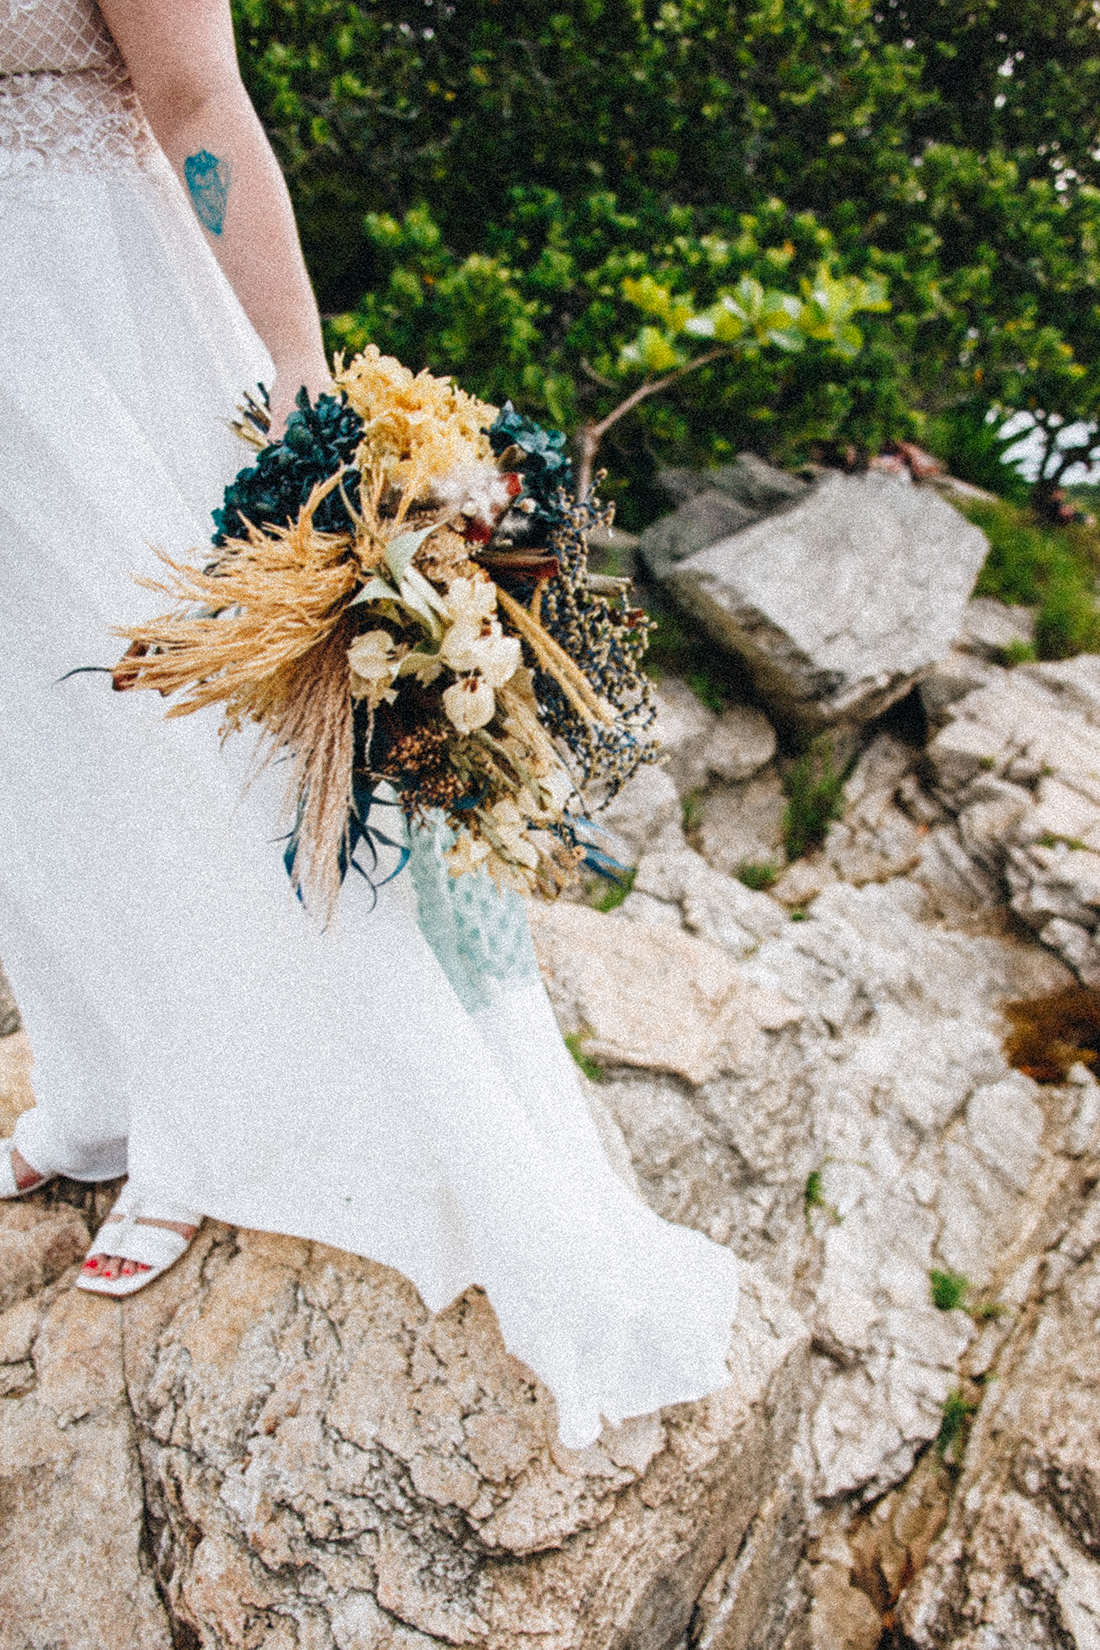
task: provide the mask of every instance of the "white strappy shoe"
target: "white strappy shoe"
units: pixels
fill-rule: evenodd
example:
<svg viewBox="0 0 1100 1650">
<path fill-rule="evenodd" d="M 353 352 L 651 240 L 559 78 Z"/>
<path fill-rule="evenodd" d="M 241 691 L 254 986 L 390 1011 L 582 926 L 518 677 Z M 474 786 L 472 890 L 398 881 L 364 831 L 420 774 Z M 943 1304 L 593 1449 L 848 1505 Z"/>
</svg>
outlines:
<svg viewBox="0 0 1100 1650">
<path fill-rule="evenodd" d="M 14 1149 L 14 1141 L 9 1137 L 0 1139 L 0 1200 L 12 1200 L 25 1197 L 38 1190 L 57 1177 L 56 1171 L 41 1172 L 37 1170 L 33 1171 L 41 1177 L 28 1187 L 20 1188 L 17 1183 L 11 1154 Z M 34 1167 L 28 1163 L 28 1168 Z"/>
<path fill-rule="evenodd" d="M 183 1256 L 193 1239 L 165 1227 L 139 1223 L 139 1220 L 169 1220 L 198 1229 L 203 1219 L 201 1214 L 158 1197 L 139 1197 L 124 1191 L 111 1212 L 120 1219 L 108 1218 L 97 1234 L 87 1258 L 107 1255 L 131 1261 L 145 1269 L 111 1278 L 83 1269 L 77 1280 L 77 1287 L 86 1291 L 116 1297 L 128 1296 L 151 1283 Z"/>
</svg>

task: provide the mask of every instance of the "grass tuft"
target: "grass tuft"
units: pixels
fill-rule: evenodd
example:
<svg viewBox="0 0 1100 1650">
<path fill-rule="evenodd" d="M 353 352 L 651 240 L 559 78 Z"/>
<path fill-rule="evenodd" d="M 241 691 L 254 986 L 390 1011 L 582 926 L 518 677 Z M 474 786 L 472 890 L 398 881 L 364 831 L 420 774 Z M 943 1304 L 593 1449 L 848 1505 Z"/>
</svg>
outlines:
<svg viewBox="0 0 1100 1650">
<path fill-rule="evenodd" d="M 1037 845 L 1047 848 L 1052 848 L 1063 845 L 1073 851 L 1088 851 L 1088 845 L 1082 839 L 1058 834 L 1047 831 L 1041 834 L 1037 841 Z"/>
<path fill-rule="evenodd" d="M 1010 605 L 1027 605 L 1037 609 L 1034 654 L 1043 659 L 1067 659 L 1085 651 L 1100 651 L 1100 616 L 1095 595 L 1095 584 L 1100 565 L 1100 538 L 1094 528 L 1082 525 L 1060 527 L 1042 524 L 1031 512 L 1004 500 L 995 504 L 975 500 L 964 507 L 964 514 L 984 531 L 991 547 L 974 593 L 994 597 Z"/>
<path fill-rule="evenodd" d="M 814 1208 L 823 1208 L 828 1207 L 824 1193 L 823 1169 L 817 1168 L 810 1172 L 807 1178 L 804 1194 L 804 1202 L 807 1212 Z"/>
<path fill-rule="evenodd" d="M 726 709 L 729 702 L 727 693 L 720 682 L 705 668 L 689 671 L 686 677 L 687 684 L 703 705 L 716 713 L 720 714 Z"/>
<path fill-rule="evenodd" d="M 680 676 L 700 701 L 710 710 L 720 713 L 727 708 L 731 698 L 730 686 L 720 673 L 711 644 L 678 613 L 659 598 L 648 595 L 646 605 L 656 623 L 646 655 L 645 669 L 652 678 L 659 681 L 667 671 Z"/>
<path fill-rule="evenodd" d="M 632 890 L 637 873 L 636 868 L 632 868 L 611 881 L 603 880 L 592 890 L 589 901 L 592 908 L 601 913 L 608 913 L 620 907 Z"/>
<path fill-rule="evenodd" d="M 793 861 L 824 842 L 830 825 L 842 815 L 844 774 L 836 765 L 833 741 L 826 735 L 820 735 L 812 741 L 806 751 L 785 773 L 783 783 L 788 799 L 782 822 L 782 832 L 788 860 Z"/>
<path fill-rule="evenodd" d="M 779 875 L 779 868 L 775 861 L 742 861 L 736 871 L 737 879 L 750 890 L 766 892 L 775 885 Z"/>
<path fill-rule="evenodd" d="M 585 1052 L 584 1043 L 591 1034 L 590 1030 L 582 1030 L 564 1036 L 564 1042 L 575 1062 L 586 1077 L 593 1081 L 601 1081 L 605 1075 L 603 1067 L 593 1058 Z"/>
<path fill-rule="evenodd" d="M 941 1426 L 936 1442 L 938 1453 L 949 1465 L 958 1465 L 978 1404 L 960 1389 L 955 1389 L 947 1398 L 944 1404 Z"/>
<path fill-rule="evenodd" d="M 836 1207 L 826 1199 L 824 1184 L 824 1165 L 811 1171 L 807 1178 L 803 1200 L 807 1229 L 811 1230 L 811 1218 L 814 1210 L 819 1209 L 826 1213 L 833 1222 L 840 1223 L 841 1217 Z"/>
<path fill-rule="evenodd" d="M 702 822 L 703 814 L 702 793 L 698 788 L 687 793 L 683 798 L 681 804 L 681 811 L 682 829 L 688 837 L 699 828 Z"/>
<path fill-rule="evenodd" d="M 963 1275 L 947 1270 L 933 1269 L 930 1273 L 931 1296 L 934 1305 L 941 1311 L 964 1309 L 970 1288 L 970 1280 Z"/>
</svg>

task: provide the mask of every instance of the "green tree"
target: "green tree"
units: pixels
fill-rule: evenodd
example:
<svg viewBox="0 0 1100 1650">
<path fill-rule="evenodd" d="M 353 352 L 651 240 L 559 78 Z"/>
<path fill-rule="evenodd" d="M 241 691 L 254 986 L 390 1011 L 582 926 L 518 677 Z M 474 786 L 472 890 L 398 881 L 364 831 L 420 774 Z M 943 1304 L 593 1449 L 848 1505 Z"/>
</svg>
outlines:
<svg viewBox="0 0 1100 1650">
<path fill-rule="evenodd" d="M 601 453 L 641 498 L 658 459 L 705 462 L 739 445 L 790 457 L 829 443 L 864 449 L 927 429 L 956 407 L 976 416 L 1027 408 L 1050 424 L 1053 475 L 1057 429 L 1100 416 L 1100 354 L 1094 293 L 1098 234 L 1100 46 L 1091 0 L 613 0 L 463 0 L 235 0 L 246 78 L 286 166 L 323 308 L 342 317 L 333 332 L 351 344 L 370 335 L 411 362 L 453 370 L 496 401 L 509 394 L 574 429 L 604 422 L 631 386 L 622 355 L 635 321 L 623 282 L 648 278 L 704 309 L 745 278 L 796 297 L 823 263 L 834 278 L 888 283 L 891 311 L 863 317 L 863 348 L 847 360 L 831 345 L 717 359 L 679 377 L 608 429 Z"/>
</svg>

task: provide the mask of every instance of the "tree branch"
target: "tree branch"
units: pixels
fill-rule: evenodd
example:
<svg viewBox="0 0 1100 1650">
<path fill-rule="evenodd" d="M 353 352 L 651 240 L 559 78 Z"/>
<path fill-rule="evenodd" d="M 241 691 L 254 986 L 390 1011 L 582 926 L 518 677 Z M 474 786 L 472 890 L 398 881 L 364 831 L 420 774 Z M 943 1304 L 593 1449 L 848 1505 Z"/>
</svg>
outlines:
<svg viewBox="0 0 1100 1650">
<path fill-rule="evenodd" d="M 719 346 L 688 363 L 657 379 L 646 380 L 600 421 L 586 423 L 578 430 L 576 439 L 579 455 L 577 482 L 577 500 L 584 500 L 590 491 L 594 461 L 603 437 L 612 426 L 649 396 L 658 393 L 688 374 L 716 359 L 731 354 L 729 346 Z"/>
</svg>

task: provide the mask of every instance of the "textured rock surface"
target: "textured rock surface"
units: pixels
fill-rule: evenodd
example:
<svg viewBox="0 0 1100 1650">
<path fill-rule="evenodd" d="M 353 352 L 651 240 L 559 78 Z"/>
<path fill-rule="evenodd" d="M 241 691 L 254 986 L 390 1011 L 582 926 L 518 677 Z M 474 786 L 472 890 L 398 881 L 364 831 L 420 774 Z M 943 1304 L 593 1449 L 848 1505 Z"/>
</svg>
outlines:
<svg viewBox="0 0 1100 1650">
<path fill-rule="evenodd" d="M 719 646 L 737 657 L 749 670 L 761 699 L 787 720 L 809 727 L 870 719 L 899 697 L 922 672 L 948 652 L 961 624 L 965 606 L 987 550 L 983 535 L 934 491 L 881 475 L 854 477 L 829 474 L 806 496 L 777 514 L 701 543 L 704 522 L 694 520 L 673 544 L 674 524 L 687 513 L 706 514 L 712 493 L 700 494 L 642 536 L 640 551 L 661 583 Z"/>
<path fill-rule="evenodd" d="M 943 853 L 972 866 L 974 874 L 999 900 L 1006 893 L 1013 913 L 1090 985 L 1100 984 L 1100 657 L 1084 656 L 1067 662 L 1026 665 L 1010 671 L 986 665 L 981 683 L 947 700 L 933 693 L 938 730 L 927 748 L 927 764 L 936 793 L 955 821 Z"/>
<path fill-rule="evenodd" d="M 967 606 L 957 645 L 964 650 L 994 662 L 1005 663 L 1014 648 L 1032 647 L 1035 640 L 1036 621 L 1033 610 L 1023 607 L 1011 607 L 987 596 L 971 599 Z"/>
<path fill-rule="evenodd" d="M 857 888 L 837 880 L 821 893 L 804 919 L 762 931 L 740 975 L 793 1001 L 800 1014 L 761 1031 L 752 1061 L 695 1085 L 650 1071 L 612 1070 L 600 1092 L 624 1131 L 640 1180 L 656 1207 L 755 1258 L 810 1316 L 819 1353 L 812 1398 L 807 1394 L 807 1475 L 821 1497 L 874 1495 L 899 1482 L 940 1427 L 943 1407 L 975 1328 L 965 1313 L 935 1310 L 928 1280 L 933 1267 L 965 1273 L 977 1287 L 991 1287 L 1075 1170 L 1073 1119 L 1092 1115 L 1093 1081 L 1081 1070 L 1082 1087 L 1042 1088 L 1005 1066 L 997 1002 L 1057 985 L 1067 977 L 1053 957 L 1008 940 L 949 933 L 934 925 L 924 892 L 906 880 Z M 652 932 L 663 948 L 685 915 L 691 867 L 673 855 L 639 867 L 639 878 L 666 912 Z M 775 902 L 741 889 L 737 897 L 776 910 Z"/>
<path fill-rule="evenodd" d="M 0 1206 L 0 1275 L 9 1301 L 14 1290 L 22 1295 L 0 1315 L 0 1644 L 7 1650 L 172 1650 L 174 1641 L 155 1586 L 145 1546 L 145 1510 L 134 1423 L 123 1381 L 121 1320 L 117 1309 L 63 1286 L 31 1294 L 29 1290 L 86 1247 L 88 1235 L 76 1210 L 50 1212 L 36 1205 Z M 39 1242 L 37 1278 L 28 1277 L 26 1246 Z"/>
<path fill-rule="evenodd" d="M 382 1267 L 291 1240 L 237 1232 L 209 1223 L 186 1259 L 153 1291 L 119 1307 L 62 1288 L 27 1296 L 0 1316 L 0 1369 L 8 1389 L 0 1408 L 0 1644 L 13 1650 L 165 1650 L 182 1643 L 217 1650 L 405 1650 L 471 1642 L 502 1650 L 623 1645 L 671 1650 L 691 1621 L 721 1609 L 700 1599 L 751 1531 L 762 1546 L 772 1489 L 788 1469 L 808 1340 L 799 1319 L 750 1273 L 731 1358 L 732 1386 L 710 1400 L 606 1430 L 597 1446 L 574 1453 L 558 1446 L 553 1402 L 523 1366 L 505 1354 L 491 1309 L 476 1289 L 433 1318 L 407 1282 Z M 797 1568 L 802 1523 L 787 1509 L 786 1572 Z M 730 1650 L 742 1640 L 716 1629 L 713 1650 Z M 36 1208 L 38 1224 L 79 1217 Z M 13 1210 L 0 1210 L 0 1233 L 13 1230 Z"/>
<path fill-rule="evenodd" d="M 681 796 L 704 786 L 714 777 L 731 782 L 744 781 L 766 766 L 775 755 L 777 746 L 776 730 L 760 710 L 750 705 L 731 705 L 720 716 L 709 710 L 685 684 L 673 678 L 665 680 L 655 693 L 658 715 L 653 731 L 661 746 L 665 766 Z"/>
<path fill-rule="evenodd" d="M 747 984 L 724 948 L 666 923 L 653 930 L 618 916 L 603 916 L 587 907 L 564 903 L 534 912 L 534 935 L 537 955 L 564 1030 L 582 1034 L 585 1051 L 600 1063 L 671 1073 L 696 1086 L 727 1072 L 751 1070 L 762 1056 L 765 1033 L 798 1019 L 798 1010 L 777 990 Z"/>
<path fill-rule="evenodd" d="M 657 477 L 658 484 L 678 508 L 645 530 L 637 545 L 652 573 L 660 579 L 691 554 L 803 499 L 810 490 L 808 483 L 747 453 L 738 455 L 734 463 L 702 472 L 680 469 L 663 470 Z"/>
<path fill-rule="evenodd" d="M 770 723 L 739 708 L 719 719 L 678 682 L 662 683 L 660 712 L 670 760 L 617 803 L 616 832 L 638 870 L 622 909 L 604 915 L 578 903 L 535 911 L 536 940 L 562 1025 L 605 1070 L 589 1095 L 613 1162 L 657 1210 L 733 1246 L 749 1266 L 726 1396 L 620 1428 L 583 1453 L 557 1447 L 550 1397 L 503 1351 L 489 1305 L 476 1289 L 433 1319 L 399 1276 L 342 1254 L 210 1225 L 180 1268 L 121 1310 L 71 1293 L 72 1268 L 107 1197 L 68 1185 L 0 1210 L 0 1650 L 223 1650 L 414 1650 L 468 1642 L 505 1650 L 743 1650 L 1095 1650 L 1100 1643 L 1097 1324 L 1100 1319 L 1100 1085 L 1081 1064 L 1060 1084 L 1040 1086 L 1005 1064 L 1001 1004 L 1087 977 L 1097 940 L 1100 807 L 1100 659 L 1004 670 L 985 652 L 951 651 L 923 677 L 927 750 L 881 730 L 866 744 L 846 782 L 844 812 L 821 848 L 757 893 L 731 875 L 746 858 L 776 858 L 783 797 Z M 2 1128 L 29 1099 L 30 1049 L 21 1033 L 0 1039 Z M 952 1309 L 933 1305 L 931 1273 L 957 1274 Z M 961 1421 L 946 1462 L 935 1444 L 950 1405 Z"/>
<path fill-rule="evenodd" d="M 998 1650 L 1033 1645 L 1089 1650 L 1100 1642 L 1100 1384 L 1097 1379 L 1097 1323 L 1100 1318 L 1100 1196 L 1096 1192 L 1047 1261 L 1035 1299 L 1023 1315 L 998 1366 L 998 1378 L 977 1416 L 948 1522 L 920 1575 L 904 1596 L 900 1620 L 917 1650 Z"/>
</svg>

